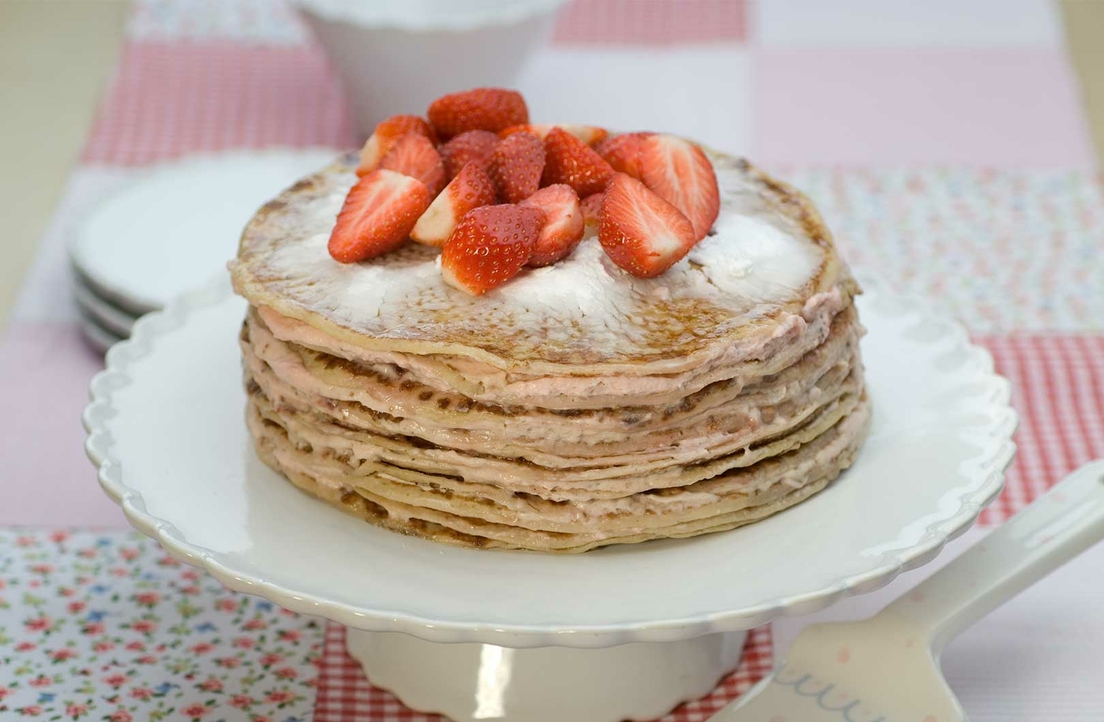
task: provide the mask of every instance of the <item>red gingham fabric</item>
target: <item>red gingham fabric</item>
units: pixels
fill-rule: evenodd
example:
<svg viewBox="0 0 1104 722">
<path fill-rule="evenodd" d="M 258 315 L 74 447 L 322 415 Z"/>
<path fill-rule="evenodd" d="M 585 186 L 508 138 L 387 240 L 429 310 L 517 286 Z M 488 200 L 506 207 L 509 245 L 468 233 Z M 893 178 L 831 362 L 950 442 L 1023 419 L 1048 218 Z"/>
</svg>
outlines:
<svg viewBox="0 0 1104 722">
<path fill-rule="evenodd" d="M 1013 404 L 1020 415 L 1020 424 L 1015 440 L 1018 447 L 1017 458 L 1009 471 L 1005 490 L 995 502 L 982 512 L 979 523 L 983 525 L 999 524 L 1028 504 L 1071 471 L 1093 458 L 1104 458 L 1104 337 L 1075 335 L 1015 335 L 979 337 L 977 341 L 988 348 L 993 355 L 997 370 L 1012 382 Z"/>
<path fill-rule="evenodd" d="M 352 147 L 359 142 L 341 87 L 321 52 L 314 47 L 280 48 L 250 46 L 224 41 L 205 41 L 201 43 L 128 43 L 124 48 L 115 77 L 102 104 L 84 153 L 83 162 L 123 165 L 144 164 L 194 152 L 213 152 L 234 148 L 260 148 L 271 145 Z"/>
<path fill-rule="evenodd" d="M 980 525 L 996 525 L 1029 503 L 1073 469 L 1094 458 L 1104 457 L 1104 337 L 1069 335 L 1018 335 L 981 337 L 976 340 L 992 351 L 997 369 L 1012 382 L 1014 404 L 1022 418 L 1016 437 L 1019 453 L 1007 476 L 1007 487 L 998 500 L 981 514 Z M 357 664 L 344 653 L 344 628 L 331 623 L 327 628 L 319 681 L 315 722 L 425 722 L 442 718 L 409 712 L 389 693 L 373 688 L 363 676 Z M 772 649 L 768 626 L 751 632 L 741 667 L 706 698 L 684 705 L 666 718 L 663 722 L 702 722 L 747 689 L 771 669 Z"/>
<path fill-rule="evenodd" d="M 747 3 L 743 0 L 578 0 L 562 10 L 554 35 L 554 42 L 569 44 L 597 43 L 606 46 L 620 44 L 645 45 L 667 45 L 712 42 L 741 42 L 748 39 Z"/>
<path fill-rule="evenodd" d="M 364 676 L 360 666 L 345 652 L 345 627 L 330 622 L 326 628 L 316 700 L 314 722 L 447 722 L 444 717 L 414 712 L 406 708 L 390 693 L 372 686 Z M 664 718 L 661 722 L 704 722 L 717 711 L 747 690 L 769 672 L 772 662 L 772 641 L 768 627 L 750 631 L 744 650 L 743 659 L 738 669 L 723 680 L 713 692 L 703 699 L 685 704 Z"/>
</svg>

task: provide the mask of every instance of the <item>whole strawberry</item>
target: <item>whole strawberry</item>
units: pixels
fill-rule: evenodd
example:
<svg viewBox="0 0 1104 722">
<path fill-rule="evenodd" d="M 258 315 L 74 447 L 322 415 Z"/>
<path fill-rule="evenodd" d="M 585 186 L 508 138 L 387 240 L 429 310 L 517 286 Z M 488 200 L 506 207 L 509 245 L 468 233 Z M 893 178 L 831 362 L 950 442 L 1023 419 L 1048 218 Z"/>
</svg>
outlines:
<svg viewBox="0 0 1104 722">
<path fill-rule="evenodd" d="M 545 222 L 545 213 L 537 208 L 505 204 L 477 208 L 467 213 L 459 222 L 444 246 L 441 258 L 443 279 L 450 285 L 472 295 L 480 295 L 498 286 L 517 275 L 527 263 Z"/>
<path fill-rule="evenodd" d="M 494 183 L 500 200 L 509 203 L 517 203 L 533 194 L 540 186 L 542 172 L 545 162 L 545 153 L 544 146 L 538 137 L 528 132 L 517 132 L 498 142 L 491 156 L 489 174 Z"/>
<path fill-rule="evenodd" d="M 479 88 L 445 95 L 431 103 L 426 114 L 441 140 L 445 140 L 469 130 L 484 130 L 496 133 L 512 125 L 528 123 L 528 110 L 523 97 L 515 91 L 497 88 Z"/>
<path fill-rule="evenodd" d="M 476 162 L 485 170 L 489 169 L 491 155 L 499 139 L 497 135 L 488 131 L 480 130 L 474 130 L 461 133 L 439 146 L 438 150 L 443 162 L 447 178 L 451 180 L 459 173 L 468 162 Z"/>
</svg>

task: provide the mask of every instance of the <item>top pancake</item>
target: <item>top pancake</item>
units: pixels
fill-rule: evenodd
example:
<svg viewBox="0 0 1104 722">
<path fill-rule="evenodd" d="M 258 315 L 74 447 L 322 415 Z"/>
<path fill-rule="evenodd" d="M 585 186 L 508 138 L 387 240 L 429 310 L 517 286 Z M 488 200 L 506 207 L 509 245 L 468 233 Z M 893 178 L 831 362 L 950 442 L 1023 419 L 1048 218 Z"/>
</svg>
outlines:
<svg viewBox="0 0 1104 722">
<path fill-rule="evenodd" d="M 738 159 L 706 150 L 716 170 L 723 203 L 714 229 L 689 255 L 657 279 L 638 279 L 611 264 L 589 226 L 586 238 L 569 258 L 549 267 L 529 270 L 484 296 L 472 297 L 443 283 L 438 250 L 410 243 L 398 251 L 359 264 L 343 265 L 328 256 L 327 241 L 348 189 L 356 182 L 354 153 L 303 179 L 259 210 L 243 232 L 237 260 L 230 263 L 235 289 L 252 303 L 304 323 L 342 345 L 355 349 L 470 359 L 509 372 L 552 375 L 671 374 L 711 364 L 765 358 L 775 340 L 819 313 L 822 305 L 845 307 L 858 288 L 839 259 L 829 233 L 811 203 L 798 192 Z"/>
</svg>

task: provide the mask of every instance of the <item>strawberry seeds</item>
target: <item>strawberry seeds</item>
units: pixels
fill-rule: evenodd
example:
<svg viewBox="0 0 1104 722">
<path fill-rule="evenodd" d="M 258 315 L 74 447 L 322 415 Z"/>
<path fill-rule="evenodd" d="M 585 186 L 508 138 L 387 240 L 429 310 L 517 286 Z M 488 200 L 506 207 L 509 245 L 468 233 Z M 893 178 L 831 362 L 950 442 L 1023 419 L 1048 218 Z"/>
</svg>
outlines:
<svg viewBox="0 0 1104 722">
<path fill-rule="evenodd" d="M 390 252 L 409 240 L 442 248 L 442 277 L 450 285 L 472 295 L 481 295 L 516 276 L 526 267 L 551 265 L 570 255 L 588 230 L 597 226 L 598 241 L 614 264 L 636 277 L 649 278 L 662 274 L 705 237 L 719 214 L 720 194 L 713 166 L 699 146 L 674 135 L 641 132 L 613 135 L 597 126 L 530 124 L 527 106 L 519 92 L 496 88 L 481 88 L 442 96 L 428 107 L 427 117 L 396 115 L 381 122 L 362 148 L 357 182 L 348 194 L 328 243 L 331 256 L 341 263 L 356 263 Z"/>
</svg>

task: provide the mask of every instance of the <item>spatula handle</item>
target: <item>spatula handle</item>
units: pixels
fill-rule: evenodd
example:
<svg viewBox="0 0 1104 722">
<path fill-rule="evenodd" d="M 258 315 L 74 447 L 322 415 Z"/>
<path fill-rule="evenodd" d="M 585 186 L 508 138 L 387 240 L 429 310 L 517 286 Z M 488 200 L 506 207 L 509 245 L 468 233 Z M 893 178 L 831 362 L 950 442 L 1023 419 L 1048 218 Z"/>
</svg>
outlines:
<svg viewBox="0 0 1104 722">
<path fill-rule="evenodd" d="M 928 635 L 936 653 L 960 632 L 1033 583 L 1104 537 L 1104 459 L 1083 466 L 985 538 L 888 607 L 880 615 L 893 615 Z"/>
</svg>

